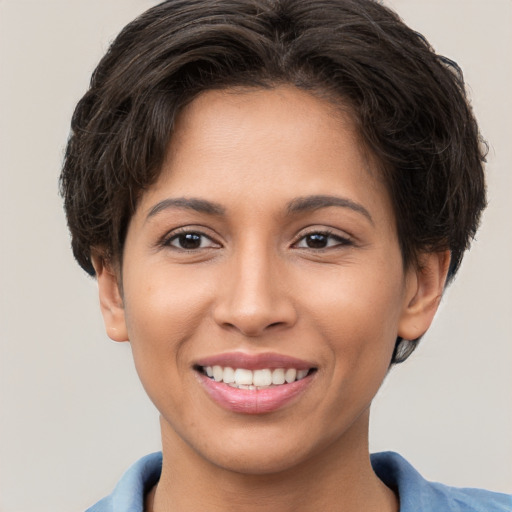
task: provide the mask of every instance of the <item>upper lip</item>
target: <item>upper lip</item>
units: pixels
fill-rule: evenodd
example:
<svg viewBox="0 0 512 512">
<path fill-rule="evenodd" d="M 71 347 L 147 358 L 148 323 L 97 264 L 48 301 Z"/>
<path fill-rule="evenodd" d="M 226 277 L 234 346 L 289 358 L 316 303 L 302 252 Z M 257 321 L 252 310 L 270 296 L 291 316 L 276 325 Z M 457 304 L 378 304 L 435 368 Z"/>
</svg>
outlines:
<svg viewBox="0 0 512 512">
<path fill-rule="evenodd" d="M 209 356 L 202 358 L 195 363 L 195 366 L 205 367 L 210 366 L 216 366 L 249 369 L 248 370 L 285 368 L 294 368 L 298 370 L 308 370 L 315 367 L 315 364 L 301 359 L 281 354 L 268 352 L 266 353 L 252 354 L 241 352 L 230 352 Z"/>
</svg>

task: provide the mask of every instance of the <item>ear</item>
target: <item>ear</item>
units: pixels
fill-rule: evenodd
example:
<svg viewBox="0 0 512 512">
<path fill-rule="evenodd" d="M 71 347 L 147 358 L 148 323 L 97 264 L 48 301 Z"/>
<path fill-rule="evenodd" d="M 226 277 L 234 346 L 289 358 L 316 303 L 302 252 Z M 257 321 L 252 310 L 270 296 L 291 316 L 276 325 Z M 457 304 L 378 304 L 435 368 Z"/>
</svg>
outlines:
<svg viewBox="0 0 512 512">
<path fill-rule="evenodd" d="M 444 252 L 423 253 L 419 259 L 419 267 L 410 269 L 407 274 L 406 281 L 406 295 L 403 309 L 399 324 L 398 335 L 406 340 L 414 340 L 422 336 L 430 326 L 440 302 L 445 284 L 450 261 L 450 251 L 442 251 Z"/>
<path fill-rule="evenodd" d="M 103 317 L 107 335 L 114 341 L 120 342 L 129 341 L 125 318 L 125 313 L 123 301 L 120 290 L 118 273 L 106 262 L 104 258 L 98 255 L 93 255 L 92 260 L 93 266 L 96 272 L 99 292 L 99 296 L 101 312 Z"/>
</svg>

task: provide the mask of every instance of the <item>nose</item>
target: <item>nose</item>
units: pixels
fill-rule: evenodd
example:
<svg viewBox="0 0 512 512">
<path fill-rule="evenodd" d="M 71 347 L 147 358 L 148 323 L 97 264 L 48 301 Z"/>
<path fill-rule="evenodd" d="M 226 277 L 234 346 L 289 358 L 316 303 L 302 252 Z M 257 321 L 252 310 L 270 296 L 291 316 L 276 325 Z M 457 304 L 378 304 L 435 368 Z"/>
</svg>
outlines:
<svg viewBox="0 0 512 512">
<path fill-rule="evenodd" d="M 223 281 L 219 284 L 218 299 L 214 311 L 214 318 L 217 324 L 225 328 L 235 330 L 248 337 L 259 337 L 270 331 L 288 328 L 295 324 L 297 320 L 297 313 L 293 303 L 291 289 L 286 280 L 286 272 L 283 267 L 287 262 L 280 261 L 278 256 L 270 254 L 264 250 L 251 250 L 239 251 L 226 265 L 226 271 L 223 276 Z"/>
</svg>

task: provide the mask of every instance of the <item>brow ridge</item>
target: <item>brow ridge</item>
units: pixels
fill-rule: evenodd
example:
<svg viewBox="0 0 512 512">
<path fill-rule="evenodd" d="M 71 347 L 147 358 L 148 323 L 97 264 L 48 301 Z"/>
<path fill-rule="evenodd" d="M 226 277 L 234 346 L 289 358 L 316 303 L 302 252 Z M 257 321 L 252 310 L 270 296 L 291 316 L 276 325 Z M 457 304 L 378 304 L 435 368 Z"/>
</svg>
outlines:
<svg viewBox="0 0 512 512">
<path fill-rule="evenodd" d="M 178 198 L 168 198 L 161 201 L 154 205 L 149 211 L 146 217 L 148 219 L 167 209 L 181 209 L 190 210 L 213 215 L 225 215 L 225 208 L 219 204 L 204 199 L 180 197 Z"/>
<path fill-rule="evenodd" d="M 330 195 L 312 195 L 295 198 L 287 204 L 287 210 L 288 214 L 298 213 L 307 211 L 316 210 L 329 207 L 338 207 L 347 208 L 363 215 L 373 224 L 374 222 L 372 217 L 368 210 L 362 205 L 350 199 L 342 197 Z"/>
<path fill-rule="evenodd" d="M 288 214 L 298 213 L 330 207 L 337 207 L 348 208 L 363 215 L 373 224 L 373 220 L 368 210 L 362 205 L 347 198 L 330 195 L 311 195 L 296 198 L 289 202 L 286 208 Z M 225 209 L 222 205 L 208 200 L 197 198 L 192 198 L 180 197 L 178 198 L 168 198 L 161 201 L 154 205 L 148 212 L 146 219 L 148 219 L 167 209 L 182 209 L 191 210 L 212 215 L 217 215 L 221 216 L 225 214 Z"/>
</svg>

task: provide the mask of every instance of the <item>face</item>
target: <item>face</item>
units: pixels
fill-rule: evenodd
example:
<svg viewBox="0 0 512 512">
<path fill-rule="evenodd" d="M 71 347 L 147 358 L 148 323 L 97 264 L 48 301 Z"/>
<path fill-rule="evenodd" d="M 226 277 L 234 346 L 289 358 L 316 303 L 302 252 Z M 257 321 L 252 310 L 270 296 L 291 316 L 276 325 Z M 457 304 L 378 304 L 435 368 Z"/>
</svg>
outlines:
<svg viewBox="0 0 512 512">
<path fill-rule="evenodd" d="M 335 458 L 366 446 L 369 406 L 388 369 L 396 337 L 411 334 L 422 322 L 410 312 L 418 293 L 418 273 L 411 269 L 404 272 L 390 199 L 375 167 L 363 156 L 350 118 L 334 110 L 329 103 L 290 86 L 269 90 L 204 92 L 181 113 L 159 180 L 145 192 L 129 226 L 123 257 L 122 279 L 123 291 L 122 304 L 105 316 L 110 336 L 119 341 L 129 337 L 138 373 L 147 392 L 161 414 L 164 442 L 174 444 L 203 462 L 236 471 L 258 473 L 280 471 L 331 455 Z"/>
</svg>

